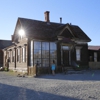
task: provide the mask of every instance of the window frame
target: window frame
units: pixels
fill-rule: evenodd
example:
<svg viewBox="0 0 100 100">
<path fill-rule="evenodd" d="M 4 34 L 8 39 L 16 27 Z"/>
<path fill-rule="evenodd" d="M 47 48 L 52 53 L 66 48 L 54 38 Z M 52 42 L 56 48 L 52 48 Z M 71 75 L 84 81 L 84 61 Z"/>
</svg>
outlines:
<svg viewBox="0 0 100 100">
<path fill-rule="evenodd" d="M 82 48 L 78 47 L 76 49 L 76 61 L 81 61 L 81 49 Z M 78 53 L 77 51 L 78 49 Z"/>
</svg>

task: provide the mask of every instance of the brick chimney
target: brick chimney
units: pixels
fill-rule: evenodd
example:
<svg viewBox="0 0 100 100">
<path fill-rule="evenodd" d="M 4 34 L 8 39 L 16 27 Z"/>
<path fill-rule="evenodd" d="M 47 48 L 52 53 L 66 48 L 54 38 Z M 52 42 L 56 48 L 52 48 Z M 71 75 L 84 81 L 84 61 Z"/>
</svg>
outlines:
<svg viewBox="0 0 100 100">
<path fill-rule="evenodd" d="M 49 11 L 46 11 L 45 13 L 44 11 L 45 19 L 46 22 L 50 22 L 49 17 Z"/>
</svg>

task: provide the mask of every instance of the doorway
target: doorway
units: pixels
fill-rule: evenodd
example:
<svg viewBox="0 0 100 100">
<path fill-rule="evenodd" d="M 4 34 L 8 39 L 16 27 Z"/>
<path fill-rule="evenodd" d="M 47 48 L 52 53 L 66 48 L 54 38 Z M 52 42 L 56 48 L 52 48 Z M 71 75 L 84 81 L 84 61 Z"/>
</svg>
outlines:
<svg viewBox="0 0 100 100">
<path fill-rule="evenodd" d="M 69 50 L 63 50 L 63 63 L 65 66 L 69 66 Z"/>
</svg>

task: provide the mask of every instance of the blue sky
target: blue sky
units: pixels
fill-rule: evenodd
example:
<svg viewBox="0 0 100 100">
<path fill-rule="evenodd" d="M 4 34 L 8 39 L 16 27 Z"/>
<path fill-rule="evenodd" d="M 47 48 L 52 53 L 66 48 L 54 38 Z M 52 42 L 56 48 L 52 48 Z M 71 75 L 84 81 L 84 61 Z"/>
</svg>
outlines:
<svg viewBox="0 0 100 100">
<path fill-rule="evenodd" d="M 55 22 L 59 23 L 60 22 L 59 18 L 62 17 L 62 22 L 65 23 L 72 23 L 73 25 L 77 25 L 90 37 L 92 41 L 88 43 L 90 44 L 88 45 L 100 45 L 100 41 L 99 37 L 100 31 L 100 0 L 0 0 L 0 39 L 5 39 L 9 40 L 11 39 L 11 35 L 15 32 L 14 31 L 18 17 L 22 17 L 32 19 L 40 20 L 44 21 L 44 12 L 46 11 L 50 11 L 50 20 L 51 22 Z"/>
</svg>

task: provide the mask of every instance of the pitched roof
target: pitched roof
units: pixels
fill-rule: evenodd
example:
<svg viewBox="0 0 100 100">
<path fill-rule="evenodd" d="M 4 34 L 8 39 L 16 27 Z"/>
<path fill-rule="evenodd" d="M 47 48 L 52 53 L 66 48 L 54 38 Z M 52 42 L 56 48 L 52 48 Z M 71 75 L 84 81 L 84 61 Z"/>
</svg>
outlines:
<svg viewBox="0 0 100 100">
<path fill-rule="evenodd" d="M 0 40 L 0 49 L 3 49 L 7 47 L 12 45 L 12 41 L 10 40 Z"/>
<path fill-rule="evenodd" d="M 50 22 L 49 23 L 47 22 L 36 20 L 29 19 L 23 18 L 18 18 L 19 23 L 20 21 L 21 26 L 25 31 L 26 36 L 30 37 L 31 38 L 39 39 L 54 40 L 56 39 L 58 35 L 64 35 L 62 36 L 69 38 L 67 37 L 72 38 L 70 37 L 76 38 L 80 40 L 84 40 L 89 42 L 90 41 L 92 40 L 77 26 L 73 25 L 65 24 Z M 66 28 L 68 29 L 65 29 Z M 62 31 L 63 30 L 65 31 Z"/>
<path fill-rule="evenodd" d="M 88 49 L 89 50 L 100 50 L 100 46 L 90 46 L 89 44 Z"/>
<path fill-rule="evenodd" d="M 54 33 L 57 28 L 61 25 L 63 25 L 61 23 L 57 23 L 49 22 L 50 23 L 47 22 L 35 20 L 27 19 L 23 18 L 19 18 L 19 20 L 22 26 L 26 33 L 29 33 L 25 35 L 27 35 L 27 36 L 36 38 L 47 39 L 51 39 L 56 35 Z"/>
<path fill-rule="evenodd" d="M 58 34 L 59 36 L 63 36 L 67 38 L 76 38 L 76 39 L 85 41 L 90 42 L 91 40 L 82 30 L 79 26 L 75 25 L 72 25 L 67 24 L 63 25 L 57 29 Z"/>
</svg>

